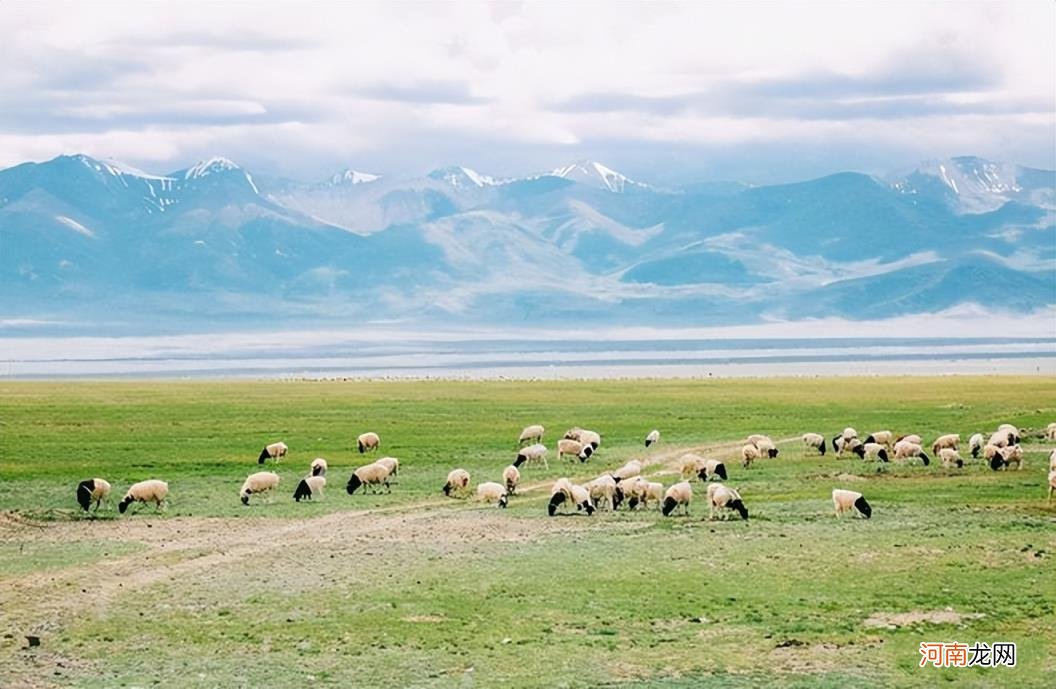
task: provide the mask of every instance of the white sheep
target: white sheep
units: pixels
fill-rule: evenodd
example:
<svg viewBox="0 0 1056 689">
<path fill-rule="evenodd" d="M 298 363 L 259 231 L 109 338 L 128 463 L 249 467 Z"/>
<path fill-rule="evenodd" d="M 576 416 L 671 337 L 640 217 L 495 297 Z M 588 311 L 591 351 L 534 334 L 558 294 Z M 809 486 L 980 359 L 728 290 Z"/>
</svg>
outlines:
<svg viewBox="0 0 1056 689">
<path fill-rule="evenodd" d="M 907 434 L 909 435 L 900 436 L 896 439 L 895 443 L 905 440 L 911 443 L 914 443 L 919 445 L 923 445 L 922 437 L 917 434 Z"/>
<path fill-rule="evenodd" d="M 1056 422 L 1048 424 L 1045 431 L 1045 440 L 1052 442 L 1056 442 Z"/>
<path fill-rule="evenodd" d="M 469 485 L 470 481 L 470 473 L 460 467 L 449 472 L 447 479 L 442 489 L 443 493 L 447 496 L 463 496 Z"/>
<path fill-rule="evenodd" d="M 477 499 L 487 503 L 497 503 L 498 507 L 502 508 L 506 508 L 508 503 L 508 494 L 506 488 L 501 484 L 494 482 L 485 482 L 478 485 L 476 491 Z"/>
<path fill-rule="evenodd" d="M 374 463 L 384 466 L 389 470 L 389 474 L 396 477 L 399 473 L 399 459 L 392 457 L 384 457 L 376 460 Z"/>
<path fill-rule="evenodd" d="M 663 502 L 661 508 L 663 516 L 669 516 L 679 505 L 683 506 L 685 516 L 689 515 L 688 508 L 693 496 L 693 492 L 692 485 L 687 481 L 682 481 L 671 486 L 663 495 Z M 719 484 L 711 484 L 714 486 Z"/>
<path fill-rule="evenodd" d="M 545 432 L 544 426 L 536 424 L 525 427 L 520 434 L 518 441 L 519 446 L 527 442 L 534 443 L 541 443 Z"/>
<path fill-rule="evenodd" d="M 616 470 L 612 472 L 613 477 L 619 481 L 626 480 L 641 474 L 643 467 L 642 462 L 636 459 L 632 459 Z"/>
<path fill-rule="evenodd" d="M 77 501 L 84 511 L 88 513 L 91 502 L 95 502 L 96 512 L 104 501 L 109 502 L 109 498 L 111 491 L 111 484 L 102 478 L 95 478 L 79 482 L 76 492 Z"/>
<path fill-rule="evenodd" d="M 157 510 L 161 509 L 162 505 L 167 500 L 168 490 L 168 484 L 159 480 L 152 479 L 136 483 L 131 486 L 118 506 L 119 512 L 123 515 L 131 502 L 154 502 Z"/>
<path fill-rule="evenodd" d="M 888 430 L 884 430 L 871 433 L 867 436 L 864 442 L 867 444 L 870 443 L 878 443 L 886 446 L 887 449 L 892 449 L 894 441 L 894 434 Z"/>
<path fill-rule="evenodd" d="M 948 467 L 955 466 L 959 468 L 963 467 L 964 463 L 963 460 L 956 449 L 949 447 L 944 447 L 939 449 L 937 455 L 944 467 Z"/>
<path fill-rule="evenodd" d="M 895 443 L 895 451 L 894 458 L 897 460 L 919 457 L 925 466 L 930 465 L 930 459 L 924 452 L 920 444 L 903 439 Z"/>
<path fill-rule="evenodd" d="M 263 471 L 254 473 L 249 475 L 244 482 L 239 493 L 243 505 L 248 505 L 250 496 L 256 494 L 262 494 L 269 493 L 276 488 L 279 483 L 280 479 L 279 475 L 272 472 Z"/>
<path fill-rule="evenodd" d="M 589 517 L 597 510 L 589 491 L 584 486 L 578 485 L 572 485 L 572 491 L 573 501 L 577 508 L 577 511 L 585 511 Z"/>
<path fill-rule="evenodd" d="M 515 494 L 517 486 L 520 480 L 520 473 L 517 467 L 513 465 L 509 465 L 504 470 L 502 476 L 506 486 L 507 493 L 511 495 Z"/>
<path fill-rule="evenodd" d="M 265 460 L 270 458 L 278 461 L 283 457 L 285 457 L 288 451 L 288 446 L 283 442 L 276 442 L 267 445 L 263 448 L 258 458 L 258 464 L 263 464 Z"/>
<path fill-rule="evenodd" d="M 312 475 L 302 478 L 297 487 L 293 496 L 298 503 L 303 499 L 312 499 L 316 497 L 322 498 L 326 480 L 325 476 L 321 475 Z"/>
<path fill-rule="evenodd" d="M 588 516 L 594 514 L 595 508 L 588 490 L 581 486 L 574 485 L 566 478 L 559 478 L 552 487 L 551 498 L 548 504 L 548 516 L 554 516 L 559 506 L 567 501 L 576 506 L 577 511 L 584 510 Z"/>
<path fill-rule="evenodd" d="M 737 511 L 743 520 L 748 520 L 748 512 L 739 493 L 735 489 L 720 483 L 713 483 L 708 485 L 708 489 L 707 493 L 709 504 L 709 518 L 714 520 L 716 509 L 726 508 Z"/>
<path fill-rule="evenodd" d="M 984 446 L 984 436 L 980 433 L 975 433 L 970 437 L 969 444 L 969 449 L 973 458 L 978 458 L 980 452 Z"/>
<path fill-rule="evenodd" d="M 365 432 L 357 437 L 357 447 L 360 454 L 363 454 L 369 451 L 376 451 L 380 446 L 380 438 L 378 434 L 373 432 Z"/>
<path fill-rule="evenodd" d="M 958 434 L 948 434 L 937 437 L 932 446 L 933 454 L 938 455 L 940 449 L 947 448 L 951 448 L 955 450 L 959 449 L 960 435 Z"/>
<path fill-rule="evenodd" d="M 328 466 L 327 461 L 323 458 L 320 457 L 313 460 L 310 466 L 310 476 L 325 476 Z"/>
<path fill-rule="evenodd" d="M 872 442 L 868 442 L 863 444 L 859 444 L 854 447 L 853 452 L 863 460 L 868 459 L 873 460 L 878 459 L 883 462 L 889 462 L 889 457 L 886 446 L 880 443 Z"/>
<path fill-rule="evenodd" d="M 770 458 L 774 458 L 778 455 L 778 451 L 772 439 L 765 435 L 757 434 L 753 434 L 748 437 L 746 441 L 749 444 L 755 445 L 761 452 Z"/>
<path fill-rule="evenodd" d="M 698 478 L 702 481 L 709 481 L 716 478 L 725 481 L 728 477 L 724 462 L 713 459 L 705 459 L 701 468 L 698 473 Z"/>
<path fill-rule="evenodd" d="M 745 444 L 741 450 L 742 464 L 745 468 L 749 468 L 752 462 L 762 458 L 762 452 L 755 444 Z"/>
<path fill-rule="evenodd" d="M 835 510 L 835 515 L 838 519 L 843 513 L 852 510 L 857 510 L 864 518 L 869 519 L 871 516 L 871 507 L 861 493 L 843 489 L 833 489 L 832 494 L 832 499 Z"/>
<path fill-rule="evenodd" d="M 578 441 L 569 439 L 562 439 L 558 441 L 557 450 L 557 455 L 559 460 L 565 456 L 570 456 L 577 457 L 581 462 L 585 462 L 593 453 L 593 446 Z"/>
<path fill-rule="evenodd" d="M 802 441 L 807 448 L 811 448 L 817 450 L 821 455 L 825 455 L 826 451 L 826 443 L 825 439 L 821 434 L 815 433 L 805 433 L 802 437 Z"/>
<path fill-rule="evenodd" d="M 624 497 L 624 493 L 612 475 L 605 474 L 592 480 L 585 485 L 596 507 L 600 509 L 607 504 L 609 509 L 614 510 L 618 508 Z"/>
<path fill-rule="evenodd" d="M 659 482 L 644 481 L 644 492 L 643 507 L 648 507 L 649 501 L 653 501 L 659 509 L 665 496 L 665 492 L 663 484 Z"/>
<path fill-rule="evenodd" d="M 388 466 L 374 462 L 360 467 L 355 470 L 349 480 L 346 486 L 346 490 L 349 495 L 353 495 L 361 486 L 370 486 L 371 492 L 375 492 L 374 487 L 378 485 L 382 485 L 386 488 L 386 492 L 391 493 L 391 488 L 389 484 L 389 479 L 391 472 Z"/>
<path fill-rule="evenodd" d="M 645 447 L 649 447 L 653 444 L 658 442 L 660 438 L 660 434 L 659 430 L 654 429 L 648 433 L 645 439 Z"/>
<path fill-rule="evenodd" d="M 546 459 L 547 448 L 541 444 L 536 444 L 523 448 L 519 451 L 512 466 L 518 467 L 527 462 L 533 462 L 543 461 L 544 468 L 548 469 L 548 463 Z"/>
</svg>

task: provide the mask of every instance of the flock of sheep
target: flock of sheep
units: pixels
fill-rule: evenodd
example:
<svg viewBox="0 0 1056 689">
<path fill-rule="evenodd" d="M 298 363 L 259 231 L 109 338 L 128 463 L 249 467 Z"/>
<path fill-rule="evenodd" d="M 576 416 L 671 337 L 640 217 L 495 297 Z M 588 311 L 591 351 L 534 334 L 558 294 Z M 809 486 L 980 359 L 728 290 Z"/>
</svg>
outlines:
<svg viewBox="0 0 1056 689">
<path fill-rule="evenodd" d="M 668 487 L 642 477 L 643 461 L 634 459 L 579 486 L 563 476 L 553 484 L 547 510 L 552 517 L 561 509 L 571 509 L 591 515 L 599 509 L 617 510 L 625 501 L 629 509 L 646 508 L 651 502 L 667 517 L 681 506 L 686 515 L 693 498 L 692 478 L 708 483 L 706 493 L 711 518 L 723 510 L 748 520 L 748 511 L 738 491 L 722 482 L 729 478 L 724 461 L 687 453 L 678 462 L 682 480 Z M 877 431 L 860 440 L 856 430 L 849 427 L 831 439 L 832 450 L 839 456 L 850 453 L 862 459 L 882 462 L 919 460 L 926 467 L 931 461 L 918 434 L 895 437 L 891 431 Z M 542 442 L 545 431 L 542 425 L 531 425 L 520 433 L 515 461 L 502 471 L 502 482 L 488 481 L 476 485 L 476 499 L 505 508 L 520 482 L 522 466 L 538 461 L 548 468 L 547 449 Z M 968 447 L 972 458 L 984 460 L 995 472 L 1015 464 L 1018 470 L 1023 468 L 1023 449 L 1019 446 L 1021 429 L 1005 423 L 989 436 L 977 433 L 970 437 Z M 350 496 L 362 488 L 376 491 L 379 486 L 391 492 L 390 480 L 399 473 L 399 459 L 386 456 L 355 469 L 345 488 Z M 577 427 L 567 431 L 557 443 L 558 458 L 571 457 L 585 463 L 601 446 L 601 434 Z M 168 484 L 154 478 L 131 485 L 118 506 L 123 515 L 132 502 L 153 503 L 159 510 L 168 497 Z M 308 474 L 299 482 L 293 496 L 296 501 L 321 497 L 326 483 L 327 461 L 317 457 L 310 465 Z M 755 460 L 778 457 L 779 449 L 767 435 L 749 435 L 739 454 L 744 468 L 749 468 Z M 105 479 L 95 478 L 79 482 L 76 499 L 85 512 L 94 504 L 96 510 L 110 497 L 111 485 Z M 277 488 L 280 477 L 274 472 L 262 471 L 248 475 L 239 492 L 241 502 L 248 506 L 251 496 L 269 494 Z M 836 517 L 853 510 L 865 518 L 871 518 L 872 508 L 861 493 L 837 488 L 831 494 Z M 938 437 L 931 445 L 931 453 L 946 467 L 964 467 L 965 461 L 959 454 L 960 434 L 949 434 Z M 467 497 L 472 493 L 470 472 L 458 467 L 449 473 L 441 492 L 450 497 Z M 263 447 L 257 463 L 284 458 L 289 450 L 285 443 L 277 442 Z M 379 450 L 380 437 L 371 431 L 356 438 L 360 454 Z M 825 436 L 808 432 L 801 437 L 805 446 L 825 456 L 827 447 Z M 1050 505 L 1056 489 L 1056 449 L 1049 456 L 1048 497 Z M 659 441 L 660 432 L 653 429 L 644 440 L 647 448 Z M 1056 422 L 1047 426 L 1044 438 L 1056 442 Z"/>
</svg>

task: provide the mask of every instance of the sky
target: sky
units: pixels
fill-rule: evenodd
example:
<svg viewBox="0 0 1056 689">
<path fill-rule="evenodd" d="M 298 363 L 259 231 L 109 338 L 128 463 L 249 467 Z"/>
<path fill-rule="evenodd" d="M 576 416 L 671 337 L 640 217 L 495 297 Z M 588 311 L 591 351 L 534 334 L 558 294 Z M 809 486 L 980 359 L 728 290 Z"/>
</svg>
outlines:
<svg viewBox="0 0 1056 689">
<path fill-rule="evenodd" d="M 536 173 L 579 159 L 597 159 L 637 179 L 657 183 L 726 180 L 767 183 L 805 179 L 846 169 L 880 174 L 910 167 L 921 160 L 973 154 L 1048 169 L 1056 167 L 1056 2 L 933 3 L 917 2 L 648 3 L 614 2 L 377 3 L 0 2 L 0 167 L 72 152 L 120 160 L 153 172 L 167 172 L 219 154 L 258 173 L 314 181 L 346 167 L 390 175 L 411 175 L 457 163 L 500 177 Z"/>
</svg>

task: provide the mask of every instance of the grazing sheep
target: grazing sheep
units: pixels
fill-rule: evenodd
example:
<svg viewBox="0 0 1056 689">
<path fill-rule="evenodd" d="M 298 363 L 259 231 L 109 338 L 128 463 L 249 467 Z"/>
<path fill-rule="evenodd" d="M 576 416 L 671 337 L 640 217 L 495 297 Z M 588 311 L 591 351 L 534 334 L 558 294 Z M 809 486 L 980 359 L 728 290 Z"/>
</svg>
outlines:
<svg viewBox="0 0 1056 689">
<path fill-rule="evenodd" d="M 1053 495 L 1056 491 L 1056 469 L 1052 469 L 1049 473 L 1048 478 L 1049 487 L 1048 498 L 1048 504 L 1052 505 Z"/>
<path fill-rule="evenodd" d="M 949 447 L 944 447 L 939 449 L 937 455 L 941 461 L 942 465 L 947 468 L 953 466 L 959 468 L 963 467 L 964 463 L 957 450 Z"/>
<path fill-rule="evenodd" d="M 265 446 L 258 457 L 258 464 L 263 464 L 265 460 L 270 458 L 275 459 L 276 462 L 287 455 L 288 447 L 284 442 L 276 442 Z"/>
<path fill-rule="evenodd" d="M 653 444 L 658 443 L 660 436 L 660 432 L 655 429 L 648 433 L 645 439 L 645 447 L 649 447 Z"/>
<path fill-rule="evenodd" d="M 79 483 L 76 491 L 76 497 L 77 501 L 84 511 L 88 512 L 91 504 L 94 500 L 96 512 L 104 501 L 109 502 L 109 497 L 111 490 L 111 484 L 102 478 L 95 478 L 83 481 Z"/>
<path fill-rule="evenodd" d="M 168 490 L 168 484 L 159 480 L 146 480 L 134 484 L 129 488 L 118 507 L 120 513 L 124 514 L 131 502 L 154 502 L 157 510 L 161 509 L 163 502 L 167 500 Z"/>
<path fill-rule="evenodd" d="M 280 480 L 280 476 L 272 472 L 257 472 L 249 475 L 244 482 L 239 494 L 243 505 L 248 505 L 250 496 L 254 494 L 260 494 L 269 493 L 276 488 Z"/>
<path fill-rule="evenodd" d="M 774 458 L 778 455 L 778 451 L 773 441 L 768 436 L 757 434 L 748 436 L 746 443 L 755 445 L 759 450 L 770 458 Z"/>
<path fill-rule="evenodd" d="M 987 445 L 991 445 L 995 447 L 1002 448 L 1014 443 L 1015 435 L 1007 430 L 999 430 L 992 434 L 987 442 Z"/>
<path fill-rule="evenodd" d="M 998 426 L 997 431 L 1009 434 L 1009 444 L 1019 444 L 1021 439 L 1021 429 L 1011 424 L 1002 424 Z"/>
<path fill-rule="evenodd" d="M 381 465 L 387 468 L 390 475 L 395 476 L 399 474 L 399 459 L 392 457 L 384 457 L 377 459 L 374 463 Z"/>
<path fill-rule="evenodd" d="M 1045 432 L 1045 440 L 1052 442 L 1056 442 L 1056 422 L 1047 424 Z"/>
<path fill-rule="evenodd" d="M 357 445 L 359 453 L 363 454 L 369 451 L 375 451 L 379 449 L 380 445 L 380 438 L 378 434 L 373 432 L 367 432 L 357 436 Z"/>
<path fill-rule="evenodd" d="M 310 476 L 325 476 L 328 466 L 326 460 L 320 457 L 313 460 L 310 466 Z"/>
<path fill-rule="evenodd" d="M 578 511 L 586 511 L 588 516 L 594 514 L 595 508 L 588 490 L 581 486 L 574 485 L 566 478 L 559 478 L 552 487 L 551 497 L 548 507 L 548 516 L 554 516 L 559 506 L 567 501 L 575 505 Z"/>
<path fill-rule="evenodd" d="M 565 432 L 565 433 L 562 437 L 565 439 L 575 440 L 579 441 L 581 438 L 582 429 L 578 427 L 574 427 Z"/>
<path fill-rule="evenodd" d="M 990 459 L 990 465 L 993 470 L 998 470 L 1002 468 L 1006 468 L 1014 462 L 1017 466 L 1017 470 L 1023 469 L 1023 460 L 1024 454 L 1022 448 L 1018 445 L 1011 445 L 1003 448 L 997 448 Z"/>
<path fill-rule="evenodd" d="M 709 481 L 717 477 L 722 480 L 727 480 L 728 476 L 724 463 L 718 460 L 712 459 L 705 459 L 701 469 L 698 473 L 698 478 L 702 481 Z"/>
<path fill-rule="evenodd" d="M 613 510 L 617 509 L 623 500 L 624 495 L 623 491 L 611 474 L 605 474 L 589 482 L 585 485 L 595 505 L 599 510 L 607 504 L 609 508 Z"/>
<path fill-rule="evenodd" d="M 869 434 L 864 441 L 866 444 L 871 443 L 878 443 L 886 446 L 889 450 L 893 447 L 894 439 L 894 434 L 888 430 L 883 430 Z"/>
<path fill-rule="evenodd" d="M 648 499 L 648 487 L 649 481 L 640 476 L 634 476 L 626 480 L 619 482 L 619 486 L 628 502 L 628 509 L 632 510 L 637 509 L 640 505 L 645 506 Z"/>
<path fill-rule="evenodd" d="M 594 451 L 601 445 L 601 435 L 595 432 L 577 427 L 574 427 L 565 433 L 564 439 L 574 440 L 591 446 Z"/>
<path fill-rule="evenodd" d="M 520 478 L 520 473 L 517 467 L 513 465 L 510 465 L 505 468 L 502 475 L 506 486 L 507 493 L 511 495 L 515 494 Z"/>
<path fill-rule="evenodd" d="M 822 435 L 815 433 L 805 433 L 802 437 L 802 441 L 807 448 L 811 448 L 816 450 L 823 456 L 826 454 L 826 443 L 825 439 Z"/>
<path fill-rule="evenodd" d="M 920 445 L 922 445 L 922 439 L 920 435 L 916 434 L 910 434 L 908 435 L 900 436 L 896 439 L 895 444 L 903 440 Z"/>
<path fill-rule="evenodd" d="M 984 445 L 984 436 L 980 433 L 975 433 L 970 437 L 969 444 L 969 449 L 973 458 L 977 458 Z"/>
<path fill-rule="evenodd" d="M 834 450 L 839 451 L 837 444 L 837 439 L 842 439 L 845 443 L 853 439 L 857 439 L 858 435 L 856 430 L 851 427 L 847 427 L 838 435 L 832 439 L 832 445 Z"/>
<path fill-rule="evenodd" d="M 748 512 L 738 492 L 734 489 L 720 483 L 709 484 L 707 493 L 709 504 L 709 518 L 714 520 L 716 509 L 726 508 L 737 511 L 743 520 L 748 520 Z"/>
<path fill-rule="evenodd" d="M 642 461 L 635 459 L 631 459 L 619 468 L 612 472 L 613 477 L 619 481 L 625 480 L 641 474 L 643 468 Z"/>
<path fill-rule="evenodd" d="M 688 508 L 693 496 L 693 491 L 690 482 L 686 481 L 682 481 L 673 485 L 664 493 L 661 511 L 664 516 L 669 516 L 679 505 L 683 506 L 685 516 L 689 516 Z M 709 488 L 714 486 L 719 484 L 712 484 Z"/>
<path fill-rule="evenodd" d="M 446 482 L 443 487 L 442 490 L 445 495 L 451 497 L 453 493 L 463 496 L 469 485 L 470 481 L 470 475 L 468 471 L 459 468 L 453 470 L 448 474 Z"/>
<path fill-rule="evenodd" d="M 375 462 L 360 467 L 355 470 L 349 480 L 346 486 L 346 490 L 349 495 L 353 495 L 361 486 L 370 486 L 371 492 L 375 492 L 374 487 L 380 484 L 385 487 L 387 493 L 391 493 L 391 488 L 389 484 L 389 479 L 391 472 L 388 466 Z"/>
<path fill-rule="evenodd" d="M 1056 448 L 1050 453 L 1049 460 L 1049 467 L 1050 471 L 1056 470 Z"/>
<path fill-rule="evenodd" d="M 508 495 L 505 487 L 501 484 L 494 482 L 485 482 L 478 485 L 476 493 L 479 500 L 488 503 L 497 503 L 499 508 L 506 508 L 508 503 Z"/>
<path fill-rule="evenodd" d="M 982 453 L 984 461 L 991 464 L 991 468 L 997 469 L 1003 466 L 1003 457 L 1001 456 L 1002 448 L 995 445 L 988 444 L 984 446 Z M 996 456 L 998 459 L 996 466 L 994 460 Z"/>
<path fill-rule="evenodd" d="M 699 473 L 703 467 L 705 460 L 702 456 L 692 453 L 683 454 L 679 461 L 680 473 L 683 479 L 688 478 Z"/>
<path fill-rule="evenodd" d="M 523 448 L 519 451 L 513 464 L 514 467 L 518 467 L 526 462 L 536 461 L 534 462 L 542 461 L 544 464 L 544 468 L 548 469 L 548 463 L 546 459 L 547 448 L 541 444 L 536 444 Z"/>
<path fill-rule="evenodd" d="M 762 452 L 755 444 L 745 444 L 741 450 L 742 464 L 745 468 L 749 468 L 752 462 L 762 458 Z"/>
<path fill-rule="evenodd" d="M 653 482 L 645 481 L 643 507 L 648 507 L 649 501 L 654 501 L 659 509 L 665 496 L 665 492 L 663 484 L 659 482 Z"/>
<path fill-rule="evenodd" d="M 889 457 L 886 446 L 880 443 L 872 442 L 856 445 L 852 451 L 861 459 L 868 459 L 873 460 L 878 459 L 883 462 L 889 462 Z"/>
<path fill-rule="evenodd" d="M 593 453 L 593 449 L 589 444 L 585 444 L 575 440 L 565 439 L 558 440 L 557 450 L 558 449 L 557 455 L 559 460 L 566 456 L 578 457 L 581 462 L 585 462 Z"/>
<path fill-rule="evenodd" d="M 544 426 L 536 424 L 534 425 L 530 425 L 524 428 L 521 433 L 518 440 L 518 445 L 520 446 L 527 442 L 534 443 L 541 443 L 545 432 Z"/>
<path fill-rule="evenodd" d="M 864 444 L 857 438 L 845 439 L 841 437 L 837 437 L 834 441 L 834 446 L 837 452 L 837 457 L 842 457 L 845 452 L 857 454 L 857 448 Z"/>
<path fill-rule="evenodd" d="M 325 476 L 321 475 L 313 475 L 302 478 L 297 487 L 293 496 L 295 501 L 299 502 L 303 499 L 312 499 L 317 496 L 322 498 L 326 480 Z"/>
<path fill-rule="evenodd" d="M 864 518 L 869 519 L 871 516 L 871 508 L 862 494 L 857 492 L 843 489 L 834 489 L 832 492 L 832 499 L 835 510 L 835 515 L 838 519 L 843 513 L 852 510 L 857 510 Z"/>
<path fill-rule="evenodd" d="M 895 443 L 895 453 L 894 458 L 897 460 L 919 457 L 925 466 L 930 465 L 930 459 L 924 452 L 920 444 L 911 442 L 905 439 Z"/>
<path fill-rule="evenodd" d="M 937 455 L 940 449 L 947 448 L 958 449 L 960 438 L 960 434 L 948 434 L 940 436 L 936 439 L 932 446 L 933 454 Z"/>
</svg>

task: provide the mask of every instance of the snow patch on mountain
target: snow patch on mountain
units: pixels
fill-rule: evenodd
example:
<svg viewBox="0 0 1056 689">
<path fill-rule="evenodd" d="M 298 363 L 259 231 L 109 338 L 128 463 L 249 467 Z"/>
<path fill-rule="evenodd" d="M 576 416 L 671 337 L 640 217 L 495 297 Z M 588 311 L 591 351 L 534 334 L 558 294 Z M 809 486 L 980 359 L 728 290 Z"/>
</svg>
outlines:
<svg viewBox="0 0 1056 689">
<path fill-rule="evenodd" d="M 226 158 L 216 156 L 204 161 L 201 161 L 184 171 L 184 179 L 195 179 L 221 172 L 240 169 L 238 165 Z"/>
<path fill-rule="evenodd" d="M 69 217 L 61 215 L 56 215 L 55 219 L 76 232 L 84 236 L 94 239 L 96 238 L 95 232 Z"/>
<path fill-rule="evenodd" d="M 349 168 L 333 175 L 326 184 L 329 186 L 334 186 L 342 184 L 349 184 L 354 185 L 370 183 L 381 179 L 381 175 L 363 172 Z"/>
<path fill-rule="evenodd" d="M 622 174 L 600 163 L 593 161 L 584 160 L 556 168 L 550 175 L 605 189 L 614 193 L 622 193 L 630 185 L 643 187 L 647 186 L 634 181 Z"/>
</svg>

